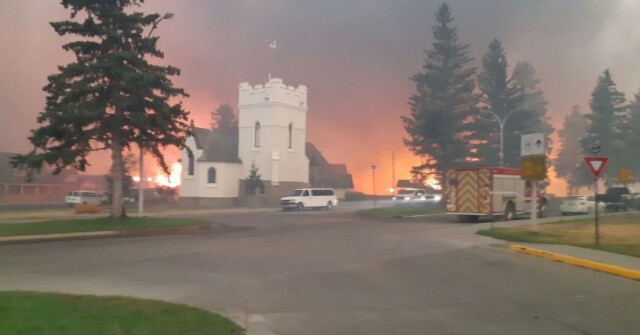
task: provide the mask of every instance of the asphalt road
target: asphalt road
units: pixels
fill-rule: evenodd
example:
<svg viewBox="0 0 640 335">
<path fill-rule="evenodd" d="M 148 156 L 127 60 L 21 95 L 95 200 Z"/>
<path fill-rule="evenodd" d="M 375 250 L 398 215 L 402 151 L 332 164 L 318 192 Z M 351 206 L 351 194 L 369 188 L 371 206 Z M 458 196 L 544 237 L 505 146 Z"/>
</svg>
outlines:
<svg viewBox="0 0 640 335">
<path fill-rule="evenodd" d="M 250 334 L 601 334 L 639 334 L 640 326 L 637 310 L 640 305 L 640 283 L 625 279 L 506 251 L 503 243 L 473 234 L 474 225 L 456 223 L 451 218 L 436 216 L 408 219 L 370 219 L 353 215 L 347 205 L 336 211 L 274 212 L 215 215 L 206 218 L 229 225 L 229 232 L 42 243 L 0 246 L 0 289 L 40 290 L 107 295 L 127 295 L 184 303 L 220 312 L 247 327 Z"/>
</svg>

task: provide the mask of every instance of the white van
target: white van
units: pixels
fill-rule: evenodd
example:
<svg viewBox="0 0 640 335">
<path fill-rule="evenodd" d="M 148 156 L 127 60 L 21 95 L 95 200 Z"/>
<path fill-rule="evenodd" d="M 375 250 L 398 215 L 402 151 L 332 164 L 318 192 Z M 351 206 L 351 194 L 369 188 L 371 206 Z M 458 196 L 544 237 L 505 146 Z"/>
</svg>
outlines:
<svg viewBox="0 0 640 335">
<path fill-rule="evenodd" d="M 65 198 L 65 202 L 72 205 L 77 204 L 100 204 L 103 199 L 99 193 L 91 191 L 70 191 Z"/>
<path fill-rule="evenodd" d="M 305 208 L 325 208 L 329 210 L 333 209 L 339 203 L 333 189 L 323 188 L 308 188 L 306 189 L 295 189 L 290 196 L 281 198 L 281 206 L 283 211 L 294 209 L 302 210 Z"/>
</svg>

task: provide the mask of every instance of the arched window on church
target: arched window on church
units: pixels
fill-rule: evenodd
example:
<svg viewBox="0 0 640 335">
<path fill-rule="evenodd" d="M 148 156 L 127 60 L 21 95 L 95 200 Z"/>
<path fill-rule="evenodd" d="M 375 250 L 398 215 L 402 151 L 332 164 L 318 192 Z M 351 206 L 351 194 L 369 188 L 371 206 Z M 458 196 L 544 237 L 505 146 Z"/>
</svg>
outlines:
<svg viewBox="0 0 640 335">
<path fill-rule="evenodd" d="M 260 147 L 260 123 L 258 122 L 255 123 L 254 140 L 254 146 L 256 147 Z"/>
<path fill-rule="evenodd" d="M 293 140 L 293 124 L 291 123 L 289 123 L 288 130 L 289 131 L 288 135 L 288 148 L 292 148 Z"/>
<path fill-rule="evenodd" d="M 207 179 L 208 183 L 213 184 L 217 183 L 216 182 L 216 170 L 214 167 L 210 167 L 208 170 L 208 175 Z"/>
<path fill-rule="evenodd" d="M 189 176 L 193 176 L 194 174 L 194 157 L 192 152 L 188 152 L 188 174 Z"/>
</svg>

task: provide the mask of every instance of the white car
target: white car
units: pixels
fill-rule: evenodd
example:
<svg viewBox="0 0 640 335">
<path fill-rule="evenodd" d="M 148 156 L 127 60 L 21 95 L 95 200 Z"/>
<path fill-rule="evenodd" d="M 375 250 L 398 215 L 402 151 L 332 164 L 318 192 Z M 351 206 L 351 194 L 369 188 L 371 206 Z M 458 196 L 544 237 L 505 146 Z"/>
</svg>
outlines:
<svg viewBox="0 0 640 335">
<path fill-rule="evenodd" d="M 306 189 L 299 189 L 293 190 L 292 194 L 289 196 L 281 198 L 281 205 L 283 212 L 292 209 L 302 210 L 306 208 L 325 208 L 329 210 L 333 209 L 338 204 L 338 200 L 333 189 L 321 188 L 310 188 Z"/>
<path fill-rule="evenodd" d="M 595 209 L 595 200 L 594 196 L 574 195 L 570 195 L 560 203 L 560 207 L 562 215 L 575 214 L 591 214 Z M 604 214 L 605 208 L 605 203 L 599 201 L 598 206 L 598 211 Z"/>
<path fill-rule="evenodd" d="M 70 205 L 81 204 L 100 204 L 102 199 L 101 195 L 99 193 L 92 191 L 70 191 L 65 197 L 65 202 Z"/>
<path fill-rule="evenodd" d="M 443 197 L 439 194 L 429 194 L 423 189 L 404 189 L 398 191 L 396 195 L 392 199 L 396 206 L 417 206 L 423 204 L 432 204 L 439 203 Z"/>
</svg>

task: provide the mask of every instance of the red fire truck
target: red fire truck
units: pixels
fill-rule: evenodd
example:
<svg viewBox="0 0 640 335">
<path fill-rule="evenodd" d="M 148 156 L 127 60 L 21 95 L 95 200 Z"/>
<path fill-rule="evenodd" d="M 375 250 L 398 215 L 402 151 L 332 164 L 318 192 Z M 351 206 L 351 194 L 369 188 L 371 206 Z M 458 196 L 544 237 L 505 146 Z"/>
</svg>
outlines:
<svg viewBox="0 0 640 335">
<path fill-rule="evenodd" d="M 458 168 L 445 171 L 444 186 L 444 198 L 447 214 L 458 215 L 460 221 L 467 222 L 475 222 L 481 216 L 493 218 L 500 216 L 505 220 L 513 220 L 517 214 L 529 214 L 531 210 L 531 204 L 532 182 L 523 180 L 519 169 L 499 168 Z M 538 217 L 544 217 L 547 201 L 542 192 L 538 192 Z"/>
</svg>

